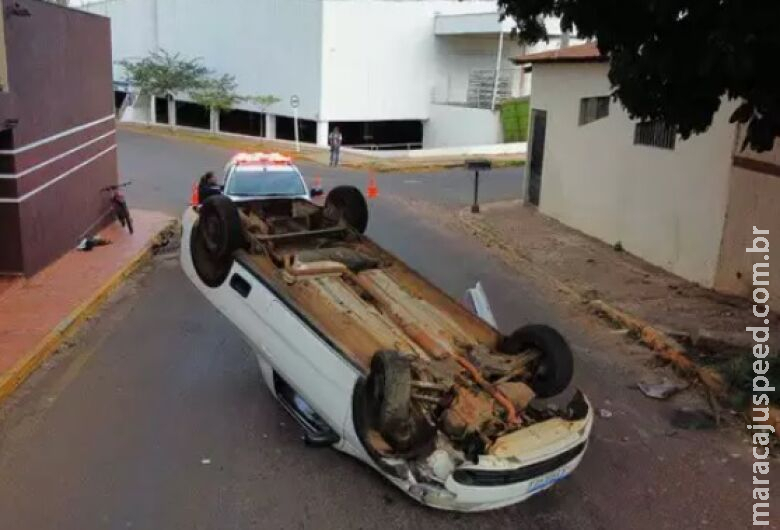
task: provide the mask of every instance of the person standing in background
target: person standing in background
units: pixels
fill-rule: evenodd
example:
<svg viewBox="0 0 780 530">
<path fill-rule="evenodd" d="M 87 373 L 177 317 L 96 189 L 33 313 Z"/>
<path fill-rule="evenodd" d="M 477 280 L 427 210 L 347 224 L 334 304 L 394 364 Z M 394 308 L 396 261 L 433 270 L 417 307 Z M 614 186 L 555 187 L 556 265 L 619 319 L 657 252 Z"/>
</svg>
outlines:
<svg viewBox="0 0 780 530">
<path fill-rule="evenodd" d="M 330 148 L 330 166 L 338 166 L 339 162 L 340 154 L 340 150 L 343 140 L 342 135 L 338 126 L 336 126 L 331 132 L 328 137 L 328 144 Z"/>
</svg>

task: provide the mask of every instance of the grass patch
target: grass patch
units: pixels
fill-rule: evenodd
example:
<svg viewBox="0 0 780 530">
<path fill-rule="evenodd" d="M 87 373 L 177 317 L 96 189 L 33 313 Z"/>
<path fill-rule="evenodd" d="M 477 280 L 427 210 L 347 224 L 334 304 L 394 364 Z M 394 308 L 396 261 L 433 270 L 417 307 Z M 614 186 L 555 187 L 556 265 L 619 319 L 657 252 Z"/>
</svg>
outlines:
<svg viewBox="0 0 780 530">
<path fill-rule="evenodd" d="M 515 142 L 523 142 L 527 140 L 529 124 L 530 102 L 528 98 L 505 101 L 501 106 L 500 112 L 504 141 L 508 143 Z"/>
<path fill-rule="evenodd" d="M 751 406 L 751 397 L 753 393 L 753 379 L 754 375 L 753 364 L 755 358 L 749 354 L 743 354 L 715 366 L 723 375 L 725 381 L 730 389 L 729 401 L 731 406 L 738 410 L 743 410 Z M 780 381 L 780 355 L 772 354 L 765 359 L 769 364 L 769 371 L 765 376 L 772 382 Z M 777 392 L 769 392 L 770 403 L 775 406 L 780 406 L 780 397 Z"/>
</svg>

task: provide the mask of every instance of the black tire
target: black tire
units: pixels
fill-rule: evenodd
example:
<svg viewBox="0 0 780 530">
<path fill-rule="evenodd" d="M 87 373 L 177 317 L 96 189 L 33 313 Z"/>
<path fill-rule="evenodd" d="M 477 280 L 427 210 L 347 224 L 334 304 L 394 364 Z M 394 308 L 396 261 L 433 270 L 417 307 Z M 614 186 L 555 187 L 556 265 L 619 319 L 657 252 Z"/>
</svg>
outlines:
<svg viewBox="0 0 780 530">
<path fill-rule="evenodd" d="M 530 349 L 538 352 L 539 357 L 535 372 L 529 384 L 538 397 L 545 398 L 557 395 L 564 391 L 570 384 L 573 376 L 573 354 L 565 339 L 554 329 L 545 325 L 528 325 L 520 328 L 504 339 L 499 346 L 500 351 L 510 354 L 516 354 Z"/>
<path fill-rule="evenodd" d="M 367 389 L 371 414 L 381 435 L 396 451 L 406 451 L 412 447 L 414 440 L 414 424 L 411 408 L 411 365 L 409 360 L 396 351 L 379 351 L 372 357 Z"/>
<path fill-rule="evenodd" d="M 199 227 L 199 222 L 192 228 L 190 239 L 190 251 L 193 265 L 197 275 L 206 286 L 213 288 L 218 287 L 224 283 L 228 276 L 232 267 L 232 257 L 228 256 L 223 258 L 219 258 L 210 253 L 206 245 Z"/>
<path fill-rule="evenodd" d="M 244 246 L 244 240 L 241 222 L 237 207 L 229 198 L 223 195 L 214 195 L 205 200 L 200 208 L 197 227 L 200 232 L 207 250 L 215 259 L 221 260 L 230 257 L 234 251 Z"/>
<path fill-rule="evenodd" d="M 368 205 L 362 193 L 356 188 L 352 186 L 337 186 L 328 193 L 324 205 L 326 215 L 331 216 L 330 212 L 338 212 L 338 217 L 342 218 L 359 233 L 364 233 L 368 224 Z"/>
</svg>

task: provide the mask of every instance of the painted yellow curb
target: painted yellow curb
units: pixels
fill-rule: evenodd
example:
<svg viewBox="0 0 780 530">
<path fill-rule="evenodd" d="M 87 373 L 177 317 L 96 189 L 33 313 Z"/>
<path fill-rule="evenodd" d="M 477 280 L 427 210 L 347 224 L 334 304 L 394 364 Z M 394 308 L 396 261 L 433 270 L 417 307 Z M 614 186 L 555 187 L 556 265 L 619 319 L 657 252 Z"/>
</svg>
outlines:
<svg viewBox="0 0 780 530">
<path fill-rule="evenodd" d="M 75 334 L 82 323 L 97 312 L 106 300 L 121 284 L 125 279 L 143 265 L 150 260 L 152 253 L 152 246 L 157 238 L 155 234 L 148 245 L 112 276 L 86 301 L 79 306 L 64 319 L 36 345 L 32 348 L 7 372 L 0 376 L 0 403 L 10 396 L 52 353 L 58 349 L 65 339 Z M 161 232 L 169 229 L 169 223 Z"/>
<path fill-rule="evenodd" d="M 675 340 L 646 322 L 633 315 L 628 314 L 601 300 L 593 300 L 587 304 L 595 313 L 631 331 L 638 337 L 639 341 L 654 351 L 661 358 L 668 362 L 684 376 L 696 378 L 710 391 L 717 397 L 723 397 L 725 393 L 725 386 L 722 376 L 713 369 L 700 366 L 688 357 L 680 345 Z"/>
</svg>

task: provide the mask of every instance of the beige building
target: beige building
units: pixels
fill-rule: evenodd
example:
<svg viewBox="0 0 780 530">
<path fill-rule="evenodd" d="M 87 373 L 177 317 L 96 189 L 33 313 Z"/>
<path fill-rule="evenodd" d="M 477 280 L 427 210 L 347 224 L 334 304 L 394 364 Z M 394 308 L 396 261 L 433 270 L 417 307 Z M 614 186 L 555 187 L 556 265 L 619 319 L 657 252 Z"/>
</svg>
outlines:
<svg viewBox="0 0 780 530">
<path fill-rule="evenodd" d="M 752 290 L 754 262 L 765 263 L 763 253 L 748 254 L 753 227 L 770 231 L 769 240 L 780 246 L 780 141 L 770 153 L 742 152 L 739 128 L 728 122 L 736 102 L 725 102 L 715 117 L 712 127 L 704 134 L 684 140 L 663 123 L 639 123 L 630 119 L 620 103 L 609 98 L 608 64 L 593 43 L 516 58 L 518 64 L 533 64 L 532 110 L 526 200 L 537 205 L 542 212 L 609 244 L 620 242 L 627 251 L 688 280 L 727 293 L 748 296 Z M 771 306 L 780 310 L 780 253 L 770 263 Z"/>
</svg>

